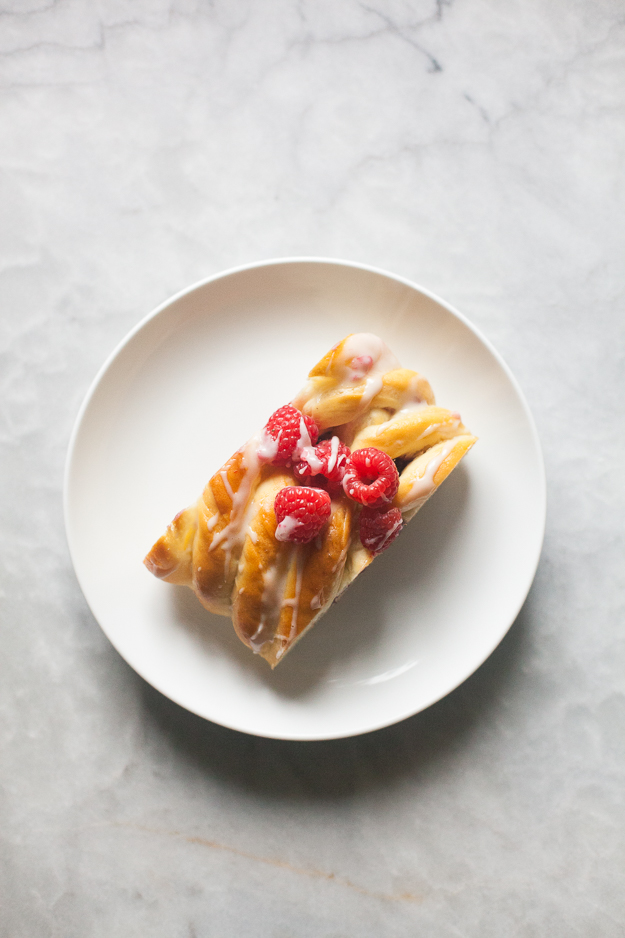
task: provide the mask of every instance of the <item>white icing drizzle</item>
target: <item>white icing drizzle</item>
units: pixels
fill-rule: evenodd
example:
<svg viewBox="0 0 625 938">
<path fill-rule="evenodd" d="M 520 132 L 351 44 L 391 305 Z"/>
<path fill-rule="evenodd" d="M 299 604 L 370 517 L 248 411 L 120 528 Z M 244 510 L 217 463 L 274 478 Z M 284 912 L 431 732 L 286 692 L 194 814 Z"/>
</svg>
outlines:
<svg viewBox="0 0 625 938">
<path fill-rule="evenodd" d="M 275 439 L 263 428 L 258 437 L 257 450 L 257 454 L 260 460 L 270 462 L 274 459 L 278 451 L 282 430 Z"/>
<path fill-rule="evenodd" d="M 247 532 L 249 536 L 252 543 L 257 544 L 258 542 L 258 535 L 256 531 L 250 526 Z"/>
<path fill-rule="evenodd" d="M 282 605 L 280 600 L 283 595 L 286 578 L 289 570 L 292 556 L 292 550 L 285 555 L 279 555 L 271 566 L 263 572 L 263 592 L 261 598 L 261 614 L 258 626 L 255 632 L 248 641 L 254 653 L 258 654 L 265 643 L 272 641 L 275 637 L 275 626 Z"/>
<path fill-rule="evenodd" d="M 385 535 L 378 547 L 376 544 L 376 550 L 380 551 L 384 550 L 388 542 L 393 536 L 398 529 L 402 527 L 403 521 L 404 520 L 400 519 L 394 525 Z"/>
<path fill-rule="evenodd" d="M 264 637 L 259 641 L 261 635 L 265 625 L 265 616 L 262 615 L 257 629 L 253 635 L 249 639 L 250 646 L 255 654 L 259 654 L 262 647 L 269 639 L 268 637 Z"/>
<path fill-rule="evenodd" d="M 380 338 L 372 334 L 362 333 L 352 335 L 345 340 L 340 357 L 345 373 L 342 384 L 358 382 L 365 378 L 365 385 L 360 402 L 361 409 L 366 408 L 382 389 L 384 374 L 399 367 L 399 362 Z"/>
<path fill-rule="evenodd" d="M 313 596 L 313 597 L 310 603 L 310 608 L 313 610 L 317 610 L 321 608 L 323 604 L 322 600 L 323 590 Z"/>
<path fill-rule="evenodd" d="M 294 598 L 283 600 L 283 607 L 288 606 L 292 607 L 291 626 L 287 642 L 290 644 L 296 636 L 297 623 L 304 566 L 304 558 L 301 549 L 297 549 L 296 554 L 296 584 Z"/>
<path fill-rule="evenodd" d="M 282 542 L 291 540 L 291 534 L 299 528 L 302 527 L 302 522 L 290 515 L 286 515 L 282 521 L 278 525 L 275 532 L 275 536 L 277 540 Z"/>
<path fill-rule="evenodd" d="M 455 433 L 461 423 L 459 414 L 457 418 L 452 415 L 453 420 L 442 423 L 435 423 L 431 424 L 417 437 L 415 442 L 424 438 L 440 429 L 444 429 L 447 432 Z"/>
<path fill-rule="evenodd" d="M 421 434 L 415 438 L 415 443 L 427 436 L 439 429 L 444 425 L 440 423 L 432 423 L 427 426 Z"/>
<path fill-rule="evenodd" d="M 317 456 L 315 447 L 311 446 L 304 446 L 300 452 L 300 458 L 306 461 L 310 467 L 312 475 L 319 473 L 323 466 L 323 461 Z"/>
<path fill-rule="evenodd" d="M 341 352 L 340 359 L 346 369 L 346 377 L 350 383 L 361 380 L 365 375 L 382 374 L 399 368 L 400 364 L 387 346 L 378 336 L 368 333 L 358 333 L 350 336 L 345 340 Z M 367 369 L 368 359 L 372 360 Z"/>
<path fill-rule="evenodd" d="M 263 594 L 261 600 L 261 605 L 266 606 L 268 597 L 272 598 L 275 590 L 278 584 L 278 569 L 276 564 L 272 564 L 263 574 Z"/>
<path fill-rule="evenodd" d="M 213 516 L 210 517 L 206 523 L 206 526 L 209 531 L 213 529 L 219 520 L 220 516 L 220 512 L 216 512 Z"/>
<path fill-rule="evenodd" d="M 213 537 L 209 550 L 212 551 L 221 544 L 228 555 L 234 547 L 241 544 L 249 527 L 248 520 L 248 504 L 251 491 L 260 471 L 261 463 L 259 456 L 259 436 L 257 435 L 250 439 L 242 450 L 243 456 L 241 463 L 242 477 L 237 491 L 233 493 L 229 482 L 227 488 L 231 494 L 232 503 L 229 523 Z M 224 470 L 220 474 L 224 479 Z"/>
<path fill-rule="evenodd" d="M 338 455 L 339 445 L 339 438 L 336 436 L 332 436 L 331 440 L 330 455 L 328 459 L 328 473 L 332 472 L 336 465 Z"/>
<path fill-rule="evenodd" d="M 223 469 L 219 472 L 227 492 L 231 500 L 234 501 L 234 493 L 229 481 L 228 477 L 227 470 Z"/>
<path fill-rule="evenodd" d="M 349 541 L 342 550 L 336 563 L 332 568 L 332 573 L 335 573 L 339 569 L 343 562 L 345 558 L 350 545 Z"/>
<path fill-rule="evenodd" d="M 360 403 L 363 408 L 369 405 L 372 400 L 382 391 L 384 373 L 372 375 L 366 379 L 365 388 L 361 397 Z"/>
<path fill-rule="evenodd" d="M 300 458 L 301 453 L 305 450 L 313 449 L 309 432 L 303 417 L 302 415 L 300 418 L 300 435 L 294 450 L 293 455 L 293 460 Z"/>
<path fill-rule="evenodd" d="M 434 481 L 434 476 L 445 458 L 451 451 L 455 444 L 455 440 L 453 439 L 447 442 L 440 451 L 427 465 L 424 474 L 413 482 L 408 493 L 402 500 L 401 510 L 406 511 L 415 507 L 418 503 L 426 500 L 436 488 Z"/>
<path fill-rule="evenodd" d="M 422 410 L 433 405 L 428 405 L 426 401 L 420 400 L 406 400 L 401 402 L 401 407 L 395 411 L 394 418 L 402 415 Z"/>
</svg>

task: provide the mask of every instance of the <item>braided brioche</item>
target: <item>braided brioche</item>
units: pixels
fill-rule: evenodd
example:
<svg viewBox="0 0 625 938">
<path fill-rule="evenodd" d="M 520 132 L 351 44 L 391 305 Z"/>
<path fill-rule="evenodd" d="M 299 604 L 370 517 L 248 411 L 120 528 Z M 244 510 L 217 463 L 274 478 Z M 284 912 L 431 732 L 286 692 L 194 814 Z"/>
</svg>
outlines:
<svg viewBox="0 0 625 938">
<path fill-rule="evenodd" d="M 380 542 L 386 547 L 404 521 L 409 521 L 477 440 L 465 429 L 458 414 L 437 406 L 430 385 L 422 375 L 401 367 L 386 345 L 374 335 L 360 334 L 344 338 L 310 372 L 308 382 L 287 409 L 299 420 L 299 437 L 290 453 L 280 455 L 281 435 L 273 436 L 264 429 L 233 455 L 208 483 L 197 503 L 179 513 L 143 561 L 153 575 L 170 583 L 189 586 L 209 611 L 231 617 L 239 639 L 274 667 L 382 548 L 363 545 L 358 524 L 365 515 L 381 526 L 391 517 L 399 519 Z M 273 504 L 279 491 L 299 484 L 304 459 L 306 472 L 318 472 L 308 483 L 313 489 L 326 488 L 331 502 L 330 518 L 306 543 L 298 542 L 296 516 L 286 528 L 286 540 L 279 531 Z M 336 482 L 339 453 L 372 453 L 371 448 L 382 453 L 397 479 L 385 502 L 366 509 Z M 315 449 L 310 433 L 312 426 L 333 443 Z M 399 475 L 389 462 L 395 460 Z"/>
</svg>

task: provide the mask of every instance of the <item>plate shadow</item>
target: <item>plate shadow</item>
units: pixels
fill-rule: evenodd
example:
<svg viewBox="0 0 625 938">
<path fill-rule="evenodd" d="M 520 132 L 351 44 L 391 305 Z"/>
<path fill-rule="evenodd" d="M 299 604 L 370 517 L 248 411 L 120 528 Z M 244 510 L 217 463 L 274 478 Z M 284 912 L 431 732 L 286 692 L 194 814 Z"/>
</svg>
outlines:
<svg viewBox="0 0 625 938">
<path fill-rule="evenodd" d="M 408 778 L 423 784 L 433 770 L 450 766 L 458 760 L 484 722 L 493 719 L 524 679 L 523 661 L 531 654 L 530 636 L 535 607 L 534 587 L 507 635 L 483 665 L 454 691 L 424 711 L 388 728 L 348 739 L 312 742 L 284 741 L 251 736 L 213 724 L 185 710 L 142 681 L 140 685 L 147 727 L 170 749 L 173 757 L 188 765 L 190 770 L 270 800 L 310 801 L 338 799 L 383 788 Z M 442 491 L 435 511 L 423 510 L 422 526 L 418 517 L 402 538 L 410 538 L 420 562 L 418 577 L 388 554 L 379 559 L 383 569 L 409 588 L 431 574 L 467 493 L 468 480 L 458 473 L 455 484 L 449 486 L 445 497 Z M 242 656 L 246 667 L 267 666 L 255 658 L 248 664 L 249 652 L 239 642 L 226 618 L 219 621 L 219 644 Z M 185 626 L 207 631 L 201 608 L 191 592 L 186 590 L 190 617 Z M 370 602 L 380 590 L 374 574 L 356 598 L 358 604 Z M 423 536 L 435 532 L 433 541 Z M 354 611 L 348 621 L 358 618 Z"/>
<path fill-rule="evenodd" d="M 531 652 L 530 634 L 533 615 L 533 598 L 531 593 L 507 635 L 485 663 L 457 689 L 421 713 L 387 728 L 352 738 L 315 742 L 283 741 L 250 736 L 216 725 L 185 710 L 139 679 L 146 727 L 149 733 L 156 734 L 174 758 L 187 766 L 190 771 L 271 801 L 303 802 L 336 800 L 375 791 L 406 780 L 424 784 L 433 771 L 451 770 L 473 740 L 483 723 L 493 719 L 524 679 L 523 663 Z"/>
</svg>

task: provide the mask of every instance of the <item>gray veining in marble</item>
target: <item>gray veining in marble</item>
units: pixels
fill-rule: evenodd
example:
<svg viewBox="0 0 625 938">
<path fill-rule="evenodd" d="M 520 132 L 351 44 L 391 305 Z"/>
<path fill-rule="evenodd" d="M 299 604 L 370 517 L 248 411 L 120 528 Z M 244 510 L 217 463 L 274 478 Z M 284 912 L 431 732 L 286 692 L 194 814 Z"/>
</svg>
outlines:
<svg viewBox="0 0 625 938">
<path fill-rule="evenodd" d="M 624 844 L 625 708 L 623 586 L 623 443 L 625 243 L 625 15 L 617 0 L 333 0 L 0 0 L 0 529 L 2 593 L 0 934 L 5 938 L 219 938 L 232 935 L 277 938 L 506 938 L 619 938 L 625 933 Z M 81 399 L 102 360 L 138 319 L 173 292 L 220 269 L 252 260 L 298 254 L 344 257 L 385 267 L 442 294 L 482 328 L 513 367 L 535 412 L 550 480 L 545 550 L 531 595 L 504 643 L 469 681 L 430 710 L 388 730 L 348 741 L 304 745 L 249 738 L 200 721 L 147 687 L 116 654 L 96 625 L 75 581 L 64 538 L 60 487 L 68 436 Z"/>
</svg>

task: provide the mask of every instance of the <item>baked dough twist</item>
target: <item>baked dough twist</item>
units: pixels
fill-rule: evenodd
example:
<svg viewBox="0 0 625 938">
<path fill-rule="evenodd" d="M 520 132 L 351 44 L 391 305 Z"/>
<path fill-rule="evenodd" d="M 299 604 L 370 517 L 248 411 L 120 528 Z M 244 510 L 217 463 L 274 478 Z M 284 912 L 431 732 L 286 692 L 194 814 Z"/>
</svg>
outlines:
<svg viewBox="0 0 625 938">
<path fill-rule="evenodd" d="M 284 487 L 297 484 L 292 469 L 273 465 L 264 456 L 265 440 L 261 432 L 234 454 L 208 483 L 197 503 L 179 513 L 143 561 L 153 575 L 170 583 L 189 586 L 208 610 L 231 617 L 236 633 L 242 641 L 274 667 L 375 556 L 361 543 L 358 531 L 359 504 L 341 492 L 332 496 L 330 519 L 318 537 L 309 544 L 297 544 L 276 539 L 275 495 Z M 400 509 L 404 521 L 410 520 L 477 440 L 462 425 L 459 414 L 437 406 L 430 385 L 421 374 L 402 368 L 382 340 L 370 334 L 357 334 L 340 341 L 310 372 L 308 383 L 291 403 L 303 413 L 314 418 L 322 434 L 336 434 L 352 451 L 373 446 L 387 453 L 401 467 L 398 490 L 392 505 Z"/>
</svg>

